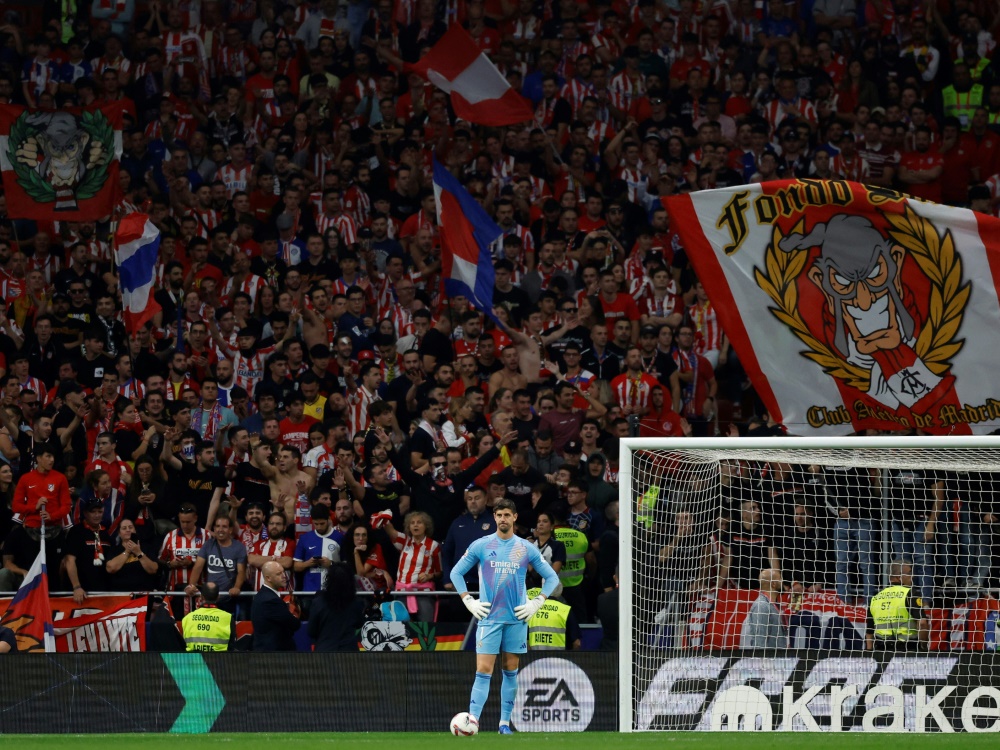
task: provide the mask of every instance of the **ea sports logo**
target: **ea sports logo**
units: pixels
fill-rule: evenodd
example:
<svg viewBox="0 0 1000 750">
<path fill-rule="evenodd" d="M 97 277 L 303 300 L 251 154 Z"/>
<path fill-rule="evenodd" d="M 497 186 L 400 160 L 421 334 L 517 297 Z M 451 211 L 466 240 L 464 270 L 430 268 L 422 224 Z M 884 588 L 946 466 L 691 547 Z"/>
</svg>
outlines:
<svg viewBox="0 0 1000 750">
<path fill-rule="evenodd" d="M 512 720 L 517 730 L 523 732 L 585 731 L 594 716 L 595 700 L 593 687 L 587 674 L 573 662 L 562 658 L 543 658 L 532 662 L 518 673 L 518 690 Z"/>
</svg>

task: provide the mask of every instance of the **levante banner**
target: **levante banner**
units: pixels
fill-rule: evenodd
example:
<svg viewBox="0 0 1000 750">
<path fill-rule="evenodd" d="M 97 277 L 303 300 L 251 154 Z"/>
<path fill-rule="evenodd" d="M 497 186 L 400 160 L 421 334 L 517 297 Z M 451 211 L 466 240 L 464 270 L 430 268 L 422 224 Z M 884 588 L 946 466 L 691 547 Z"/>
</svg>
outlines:
<svg viewBox="0 0 1000 750">
<path fill-rule="evenodd" d="M 137 652 L 146 650 L 146 628 L 147 596 L 135 598 L 129 595 L 90 596 L 83 604 L 76 603 L 71 596 L 62 597 L 54 596 L 49 598 L 57 652 L 77 653 L 94 652 Z M 18 621 L 6 624 L 17 632 L 21 629 L 30 627 L 30 622 Z M 0 598 L 0 612 L 5 612 L 11 602 L 11 598 Z"/>
<path fill-rule="evenodd" d="M 793 180 L 706 191 L 664 199 L 669 216 L 739 358 L 770 414 L 794 433 L 805 435 L 847 434 L 862 429 L 923 430 L 936 434 L 987 434 L 1000 426 L 1000 384 L 992 375 L 1000 342 L 1000 303 L 1000 220 L 972 211 L 923 202 L 899 193 L 845 181 Z"/>
</svg>

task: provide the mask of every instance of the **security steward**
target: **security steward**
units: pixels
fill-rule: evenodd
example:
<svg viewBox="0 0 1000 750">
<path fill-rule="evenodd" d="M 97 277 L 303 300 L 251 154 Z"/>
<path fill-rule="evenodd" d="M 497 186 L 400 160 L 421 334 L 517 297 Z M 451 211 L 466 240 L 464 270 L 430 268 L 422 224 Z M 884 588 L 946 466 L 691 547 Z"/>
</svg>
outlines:
<svg viewBox="0 0 1000 750">
<path fill-rule="evenodd" d="M 890 566 L 889 585 L 874 596 L 870 601 L 866 637 L 866 649 L 916 650 L 922 642 L 927 642 L 929 635 L 928 621 L 923 617 L 923 608 L 929 604 L 921 600 L 912 586 L 912 568 L 907 563 L 895 562 Z"/>
<path fill-rule="evenodd" d="M 585 590 L 586 556 L 590 548 L 590 543 L 585 533 L 570 527 L 566 524 L 566 510 L 564 506 L 555 505 L 547 508 L 555 526 L 551 535 L 565 546 L 567 558 L 559 573 L 560 583 L 563 587 L 562 597 L 576 612 L 578 616 L 586 618 L 587 610 Z"/>
<path fill-rule="evenodd" d="M 530 651 L 551 650 L 578 650 L 581 644 L 581 631 L 571 607 L 555 598 L 561 593 L 558 587 L 528 622 L 528 647 Z M 541 593 L 541 588 L 534 588 L 527 591 L 529 600 Z"/>
<path fill-rule="evenodd" d="M 235 650 L 235 631 L 232 614 L 218 608 L 219 588 L 215 583 L 207 582 L 200 589 L 203 601 L 202 606 L 186 615 L 182 621 L 182 634 L 187 652 L 225 651 Z"/>
</svg>

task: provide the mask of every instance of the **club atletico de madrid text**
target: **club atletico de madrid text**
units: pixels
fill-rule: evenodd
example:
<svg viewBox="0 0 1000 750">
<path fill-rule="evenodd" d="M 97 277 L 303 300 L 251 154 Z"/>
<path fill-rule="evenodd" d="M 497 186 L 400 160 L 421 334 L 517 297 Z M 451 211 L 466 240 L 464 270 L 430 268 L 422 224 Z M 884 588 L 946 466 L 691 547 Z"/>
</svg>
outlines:
<svg viewBox="0 0 1000 750">
<path fill-rule="evenodd" d="M 975 406 L 967 404 L 960 408 L 953 405 L 942 406 L 936 414 L 920 414 L 911 412 L 907 415 L 902 415 L 857 399 L 849 410 L 845 405 L 834 407 L 815 405 L 810 406 L 806 413 L 807 422 L 812 428 L 850 424 L 859 421 L 877 420 L 883 422 L 892 422 L 907 428 L 922 428 L 945 427 L 963 424 L 976 424 L 1000 420 L 1000 400 L 990 398 L 983 404 Z"/>
</svg>

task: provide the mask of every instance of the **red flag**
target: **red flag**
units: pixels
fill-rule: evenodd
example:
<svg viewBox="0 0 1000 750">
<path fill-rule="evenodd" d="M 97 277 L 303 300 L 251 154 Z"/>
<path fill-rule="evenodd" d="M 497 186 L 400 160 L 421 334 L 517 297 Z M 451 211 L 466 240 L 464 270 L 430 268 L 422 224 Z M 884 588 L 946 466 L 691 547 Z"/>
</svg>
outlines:
<svg viewBox="0 0 1000 750">
<path fill-rule="evenodd" d="M 471 35 L 458 24 L 453 24 L 429 53 L 415 64 L 405 66 L 405 70 L 419 75 L 450 94 L 452 105 L 458 117 L 471 123 L 489 126 L 502 126 L 516 124 L 533 119 L 534 114 L 530 103 L 510 86 L 506 79 L 484 53 L 480 51 Z"/>
<path fill-rule="evenodd" d="M 119 181 L 120 160 L 122 153 L 122 115 L 120 107 L 109 106 L 91 111 L 74 108 L 52 111 L 35 110 L 13 105 L 0 105 L 0 170 L 7 199 L 8 212 L 11 217 L 63 221 L 90 221 L 110 215 L 122 196 Z"/>
</svg>

